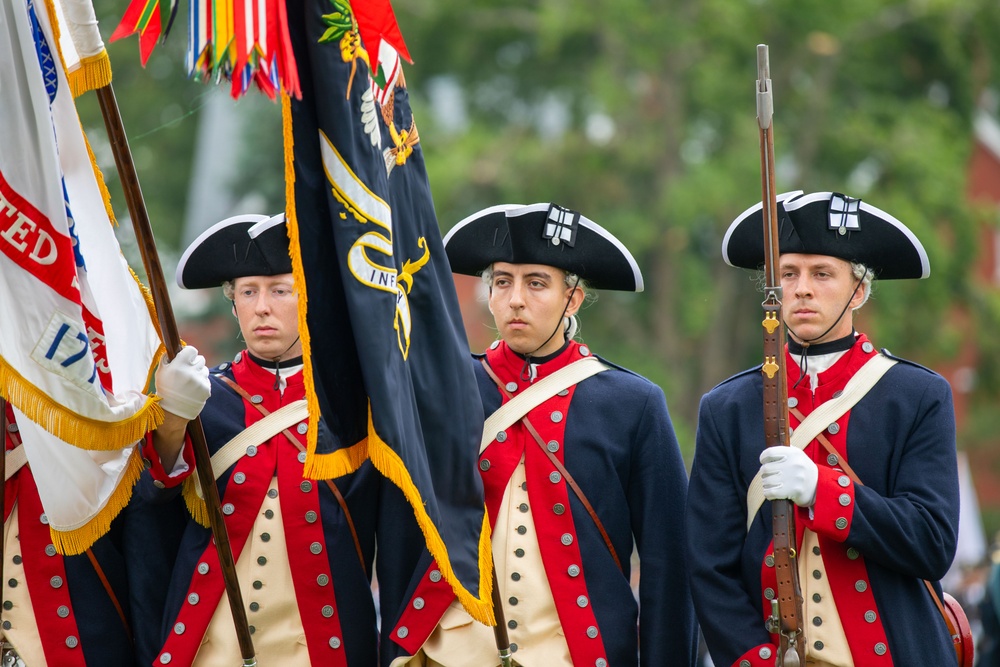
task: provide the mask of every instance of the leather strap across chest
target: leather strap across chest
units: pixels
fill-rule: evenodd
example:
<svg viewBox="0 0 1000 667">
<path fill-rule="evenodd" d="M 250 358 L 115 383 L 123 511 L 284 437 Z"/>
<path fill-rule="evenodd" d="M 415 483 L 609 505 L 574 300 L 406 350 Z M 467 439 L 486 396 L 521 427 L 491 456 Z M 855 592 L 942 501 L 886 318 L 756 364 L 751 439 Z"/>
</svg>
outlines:
<svg viewBox="0 0 1000 667">
<path fill-rule="evenodd" d="M 544 441 L 526 415 L 535 406 L 531 405 L 526 408 L 520 417 L 520 421 L 550 461 L 572 489 L 585 508 L 598 529 L 616 564 L 623 571 L 622 564 L 610 538 L 595 510 L 575 480 L 569 472 L 553 453 L 549 451 Z M 495 383 L 506 398 L 511 399 L 512 395 L 484 358 L 481 362 L 486 372 Z M 547 396 L 540 393 L 536 405 L 540 404 L 563 388 L 558 387 L 558 383 L 553 383 L 551 387 L 557 387 Z M 575 362 L 563 370 L 582 362 Z M 486 433 L 497 433 L 496 429 Z M 607 366 L 602 368 L 607 371 Z"/>
<path fill-rule="evenodd" d="M 334 482 L 328 479 L 324 481 L 336 499 L 343 512 L 352 536 L 354 543 L 363 571 L 367 572 L 364 556 L 353 520 L 345 499 Z M 243 398 L 245 402 L 255 407 L 266 419 L 269 415 L 278 413 L 272 413 L 259 403 L 252 402 L 250 394 L 228 377 L 223 374 L 218 377 Z M 287 428 L 282 428 L 281 433 L 285 435 L 288 441 L 301 452 L 306 452 L 306 448 L 294 434 Z"/>
<path fill-rule="evenodd" d="M 822 433 L 818 433 L 815 438 L 828 453 L 838 457 L 838 463 L 855 484 L 863 487 L 863 483 L 857 475 L 826 437 Z M 955 626 L 945 609 L 941 600 L 930 581 L 924 579 L 923 582 L 929 592 L 938 610 L 945 622 L 950 634 L 954 641 L 959 635 L 959 630 Z M 791 408 L 790 411 L 796 418 L 802 420 L 804 416 L 797 408 Z"/>
<path fill-rule="evenodd" d="M 880 354 L 876 354 L 865 363 L 846 385 L 840 396 L 824 403 L 806 417 L 801 419 L 801 411 L 793 413 L 801 420 L 799 426 L 794 429 L 789 444 L 802 450 L 828 426 L 842 416 L 864 397 L 886 372 L 898 362 Z M 747 510 L 746 529 L 749 533 L 753 521 L 764 501 L 763 481 L 759 470 L 747 489 Z"/>
</svg>

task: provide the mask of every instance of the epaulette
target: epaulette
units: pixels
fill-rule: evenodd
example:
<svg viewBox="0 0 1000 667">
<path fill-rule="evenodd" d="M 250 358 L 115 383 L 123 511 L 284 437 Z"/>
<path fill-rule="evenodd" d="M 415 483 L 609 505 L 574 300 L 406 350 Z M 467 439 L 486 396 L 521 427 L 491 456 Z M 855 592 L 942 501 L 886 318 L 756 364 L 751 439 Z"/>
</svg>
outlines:
<svg viewBox="0 0 1000 667">
<path fill-rule="evenodd" d="M 763 365 L 757 365 L 735 374 L 718 383 L 711 391 L 745 376 L 753 374 L 760 374 Z"/>
<path fill-rule="evenodd" d="M 892 355 L 886 348 L 881 348 L 880 351 L 883 355 L 893 360 L 925 371 L 932 374 L 937 375 L 938 373 L 929 368 L 910 360 Z"/>
</svg>

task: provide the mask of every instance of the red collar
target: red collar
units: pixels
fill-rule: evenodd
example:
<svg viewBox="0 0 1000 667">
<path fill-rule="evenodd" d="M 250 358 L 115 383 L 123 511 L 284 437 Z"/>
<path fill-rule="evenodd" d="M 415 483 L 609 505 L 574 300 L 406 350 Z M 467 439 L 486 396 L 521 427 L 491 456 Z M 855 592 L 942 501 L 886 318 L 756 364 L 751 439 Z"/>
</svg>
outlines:
<svg viewBox="0 0 1000 667">
<path fill-rule="evenodd" d="M 514 351 L 503 341 L 497 341 L 486 352 L 487 359 L 491 367 L 501 379 L 507 382 L 513 381 L 525 386 L 529 385 L 532 381 L 522 380 L 522 371 L 525 371 L 525 359 Z M 542 364 L 535 366 L 536 374 L 533 381 L 537 381 L 554 373 L 571 363 L 591 354 L 588 347 L 574 341 L 570 341 L 564 350 L 554 358 Z"/>
<path fill-rule="evenodd" d="M 272 393 L 280 396 L 280 392 L 274 389 L 275 379 L 274 372 L 261 366 L 252 359 L 245 350 L 236 355 L 232 364 L 233 372 L 239 385 L 252 394 L 268 395 Z M 304 379 L 304 374 L 301 370 L 288 376 L 282 369 L 282 376 L 285 380 L 286 386 L 283 397 L 285 402 L 301 398 L 305 396 Z"/>
</svg>

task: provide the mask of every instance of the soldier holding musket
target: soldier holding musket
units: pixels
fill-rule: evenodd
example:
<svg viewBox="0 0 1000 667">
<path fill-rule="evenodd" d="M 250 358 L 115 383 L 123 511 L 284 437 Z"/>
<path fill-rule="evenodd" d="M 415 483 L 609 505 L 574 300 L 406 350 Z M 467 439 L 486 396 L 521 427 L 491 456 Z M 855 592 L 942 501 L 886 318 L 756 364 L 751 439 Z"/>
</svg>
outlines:
<svg viewBox="0 0 1000 667">
<path fill-rule="evenodd" d="M 687 507 L 688 549 L 696 611 L 716 666 L 773 667 L 780 650 L 779 624 L 770 619 L 777 588 L 771 513 L 768 501 L 792 500 L 796 532 L 791 542 L 792 560 L 801 583 L 801 625 L 797 639 L 804 645 L 805 664 L 838 667 L 956 665 L 956 651 L 936 602 L 941 593 L 937 582 L 950 567 L 956 548 L 959 508 L 954 414 L 950 386 L 941 376 L 914 363 L 894 357 L 853 328 L 853 314 L 869 297 L 872 280 L 926 278 L 930 270 L 927 254 L 913 232 L 893 216 L 861 200 L 833 192 L 795 193 L 777 198 L 777 224 L 780 315 L 789 333 L 779 361 L 786 380 L 790 446 L 765 446 L 763 385 L 768 363 L 733 376 L 702 397 Z M 740 214 L 727 231 L 722 248 L 726 263 L 755 270 L 763 264 L 762 203 Z"/>
</svg>

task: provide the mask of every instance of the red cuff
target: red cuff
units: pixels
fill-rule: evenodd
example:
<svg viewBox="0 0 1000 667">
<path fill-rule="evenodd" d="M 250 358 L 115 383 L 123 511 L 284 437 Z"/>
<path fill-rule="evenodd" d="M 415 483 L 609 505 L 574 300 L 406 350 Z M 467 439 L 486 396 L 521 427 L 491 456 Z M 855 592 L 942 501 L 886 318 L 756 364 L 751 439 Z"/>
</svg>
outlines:
<svg viewBox="0 0 1000 667">
<path fill-rule="evenodd" d="M 850 532 L 855 502 L 855 485 L 848 475 L 841 470 L 820 467 L 815 501 L 811 512 L 800 512 L 800 516 L 805 515 L 805 526 L 819 535 L 823 535 L 839 542 L 845 541 Z"/>
<path fill-rule="evenodd" d="M 156 486 L 162 488 L 171 488 L 179 485 L 194 472 L 195 466 L 193 451 L 189 436 L 186 432 L 180 455 L 187 465 L 187 471 L 171 476 L 165 471 L 158 453 L 152 443 L 153 432 L 147 432 L 141 453 L 145 467 L 147 468 Z"/>
<path fill-rule="evenodd" d="M 761 644 L 747 651 L 733 662 L 732 667 L 774 667 L 776 651 L 776 646 L 772 644 Z"/>
<path fill-rule="evenodd" d="M 415 655 L 436 627 L 454 599 L 455 594 L 438 569 L 436 562 L 432 562 L 431 566 L 419 582 L 413 595 L 391 633 L 392 640 L 411 655 Z"/>
</svg>

